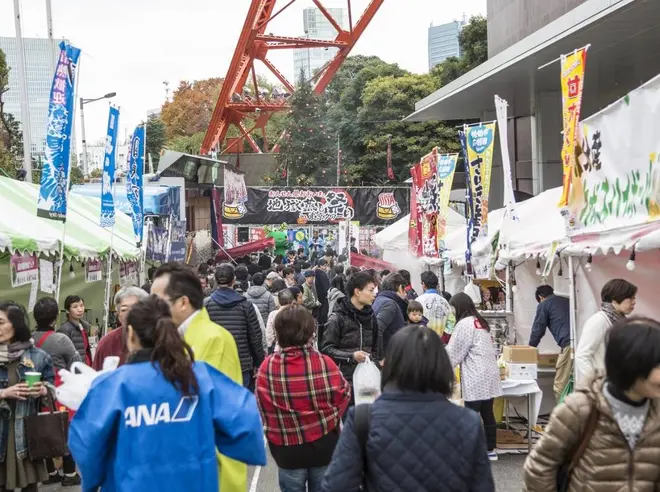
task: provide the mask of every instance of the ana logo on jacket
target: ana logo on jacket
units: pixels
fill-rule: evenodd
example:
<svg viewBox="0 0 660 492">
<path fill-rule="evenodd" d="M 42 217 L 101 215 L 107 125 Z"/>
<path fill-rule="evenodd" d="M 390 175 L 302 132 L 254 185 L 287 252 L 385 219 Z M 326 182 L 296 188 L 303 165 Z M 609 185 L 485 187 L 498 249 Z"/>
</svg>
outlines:
<svg viewBox="0 0 660 492">
<path fill-rule="evenodd" d="M 172 414 L 169 403 L 165 402 L 158 404 L 131 406 L 126 408 L 124 414 L 126 426 L 136 428 L 144 426 L 153 426 L 158 424 L 187 422 L 191 420 L 194 414 L 198 401 L 198 396 L 183 396 Z"/>
</svg>

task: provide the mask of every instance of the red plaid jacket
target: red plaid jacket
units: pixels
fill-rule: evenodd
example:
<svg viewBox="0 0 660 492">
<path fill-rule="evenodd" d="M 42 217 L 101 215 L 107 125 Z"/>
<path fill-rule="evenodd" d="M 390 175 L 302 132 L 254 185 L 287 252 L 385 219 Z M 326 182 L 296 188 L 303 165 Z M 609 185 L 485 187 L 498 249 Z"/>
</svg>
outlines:
<svg viewBox="0 0 660 492">
<path fill-rule="evenodd" d="M 259 370 L 256 382 L 256 393 L 258 405 L 265 425 L 266 436 L 269 442 L 275 445 L 286 446 L 298 445 L 316 441 L 334 430 L 337 426 L 350 401 L 350 386 L 332 359 L 318 352 L 311 345 L 303 347 L 289 347 L 266 358 Z"/>
</svg>

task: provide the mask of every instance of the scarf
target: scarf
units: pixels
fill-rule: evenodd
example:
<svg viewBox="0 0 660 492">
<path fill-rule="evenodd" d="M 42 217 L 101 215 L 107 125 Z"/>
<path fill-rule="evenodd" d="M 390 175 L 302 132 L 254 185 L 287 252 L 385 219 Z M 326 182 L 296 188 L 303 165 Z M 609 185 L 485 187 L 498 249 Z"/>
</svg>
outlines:
<svg viewBox="0 0 660 492">
<path fill-rule="evenodd" d="M 25 342 L 16 342 L 9 344 L 0 344 L 0 364 L 6 364 L 20 359 L 23 355 L 26 349 L 29 349 L 33 344 L 32 340 Z"/>
<path fill-rule="evenodd" d="M 613 326 L 627 317 L 617 311 L 611 303 L 602 302 L 601 309 L 607 318 L 611 326 Z"/>
</svg>

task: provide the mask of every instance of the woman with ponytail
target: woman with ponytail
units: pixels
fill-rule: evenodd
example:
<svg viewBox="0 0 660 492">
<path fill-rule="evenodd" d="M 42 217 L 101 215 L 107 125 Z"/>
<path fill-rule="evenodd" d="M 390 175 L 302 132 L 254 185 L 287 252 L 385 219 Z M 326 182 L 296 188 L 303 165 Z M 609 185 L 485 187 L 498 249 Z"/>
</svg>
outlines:
<svg viewBox="0 0 660 492">
<path fill-rule="evenodd" d="M 127 343 L 130 354 L 126 364 L 96 380 L 73 420 L 69 436 L 69 446 L 82 474 L 83 490 L 126 491 L 182 491 L 219 492 L 219 483 L 216 452 L 250 465 L 265 465 L 266 459 L 262 426 L 254 396 L 250 392 L 204 362 L 195 362 L 192 350 L 181 338 L 171 318 L 168 304 L 154 295 L 132 306 L 127 321 Z"/>
</svg>

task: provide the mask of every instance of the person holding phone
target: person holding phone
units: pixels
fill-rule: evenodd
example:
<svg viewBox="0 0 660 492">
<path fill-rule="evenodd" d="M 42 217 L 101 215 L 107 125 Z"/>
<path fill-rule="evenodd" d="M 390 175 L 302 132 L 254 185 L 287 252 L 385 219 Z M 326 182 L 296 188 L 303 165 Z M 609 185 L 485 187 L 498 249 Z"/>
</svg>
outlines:
<svg viewBox="0 0 660 492">
<path fill-rule="evenodd" d="M 13 302 L 0 303 L 0 389 L 0 466 L 0 491 L 19 489 L 25 492 L 38 492 L 38 484 L 49 478 L 44 460 L 30 460 L 28 456 L 27 437 L 24 422 L 25 417 L 37 414 L 41 405 L 41 398 L 47 395 L 48 390 L 44 382 L 54 383 L 53 365 L 49 355 L 33 345 L 26 312 L 23 307 Z"/>
</svg>

